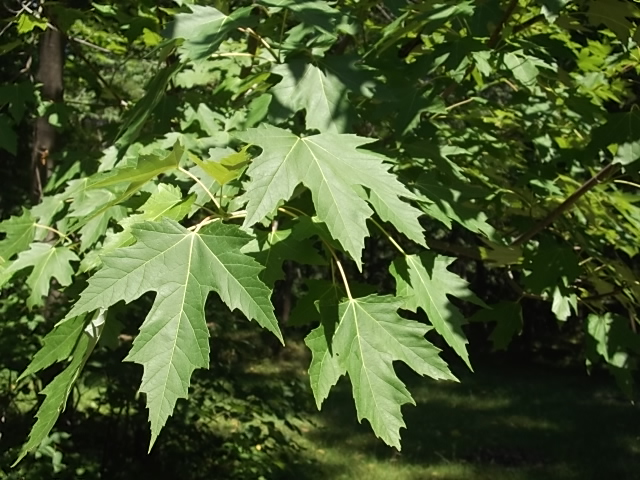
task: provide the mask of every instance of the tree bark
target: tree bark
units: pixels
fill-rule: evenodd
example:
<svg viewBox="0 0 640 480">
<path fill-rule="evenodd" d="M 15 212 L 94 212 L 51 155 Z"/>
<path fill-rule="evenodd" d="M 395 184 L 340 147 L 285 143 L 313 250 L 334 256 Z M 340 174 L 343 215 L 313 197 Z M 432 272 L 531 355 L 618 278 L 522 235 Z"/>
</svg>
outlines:
<svg viewBox="0 0 640 480">
<path fill-rule="evenodd" d="M 64 38 L 59 29 L 49 27 L 40 37 L 38 70 L 35 79 L 42 84 L 42 100 L 56 103 L 63 101 Z M 42 198 L 42 192 L 53 166 L 51 155 L 55 147 L 57 133 L 56 128 L 49 122 L 48 115 L 37 117 L 34 129 L 34 134 L 31 163 L 32 187 L 32 193 L 35 202 Z M 49 18 L 50 22 L 54 20 Z"/>
</svg>

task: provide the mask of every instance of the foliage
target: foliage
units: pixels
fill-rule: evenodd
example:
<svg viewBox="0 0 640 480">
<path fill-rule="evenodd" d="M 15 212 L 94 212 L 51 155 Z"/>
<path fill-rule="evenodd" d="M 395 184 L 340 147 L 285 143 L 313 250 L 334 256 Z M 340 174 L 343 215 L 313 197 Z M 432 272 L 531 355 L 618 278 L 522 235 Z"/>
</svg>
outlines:
<svg viewBox="0 0 640 480">
<path fill-rule="evenodd" d="M 640 155 L 635 83 L 639 72 L 638 5 L 618 0 L 581 0 L 573 2 L 337 2 L 218 1 L 215 6 L 179 1 L 168 6 L 93 5 L 90 10 L 66 8 L 16 14 L 7 21 L 18 44 L 32 44 L 55 17 L 73 47 L 66 80 L 77 98 L 56 106 L 40 100 L 31 87 L 0 95 L 0 147 L 15 155 L 19 125 L 27 107 L 68 131 L 69 143 L 85 150 L 61 155 L 40 202 L 0 222 L 0 285 L 10 290 L 26 279 L 28 308 L 42 308 L 53 327 L 20 381 L 57 362 L 65 367 L 41 392 L 46 396 L 20 458 L 46 440 L 103 331 L 121 333 L 110 312 L 155 291 L 155 297 L 126 358 L 145 367 L 140 390 L 146 397 L 153 445 L 180 398 L 187 398 L 193 370 L 210 366 L 209 327 L 204 313 L 209 291 L 214 291 L 230 311 L 236 310 L 283 340 L 270 296 L 285 276 L 283 265 L 313 266 L 295 323 L 316 323 L 305 341 L 313 353 L 310 380 L 319 407 L 341 375 L 349 376 L 359 420 L 367 419 L 377 437 L 400 449 L 401 405 L 415 402 L 393 367 L 401 361 L 417 373 L 439 380 L 456 380 L 438 348 L 450 348 L 471 368 L 464 317 L 496 324 L 492 339 L 496 348 L 505 348 L 522 326 L 522 299 L 541 300 L 560 322 L 582 321 L 589 366 L 602 359 L 630 395 L 638 345 L 635 310 L 640 300 L 636 256 L 640 237 L 636 162 Z M 480 264 L 511 289 L 508 298 L 480 300 L 463 277 Z M 384 265 L 384 280 L 362 287 L 373 269 L 370 249 L 379 240 L 395 249 Z M 74 106 L 77 100 L 106 103 L 100 118 L 108 124 L 91 138 L 92 107 Z M 125 76 L 111 55 L 136 57 L 133 75 Z M 72 39 L 84 37 L 102 54 L 84 56 Z M 450 255 L 474 261 L 466 272 Z"/>
</svg>

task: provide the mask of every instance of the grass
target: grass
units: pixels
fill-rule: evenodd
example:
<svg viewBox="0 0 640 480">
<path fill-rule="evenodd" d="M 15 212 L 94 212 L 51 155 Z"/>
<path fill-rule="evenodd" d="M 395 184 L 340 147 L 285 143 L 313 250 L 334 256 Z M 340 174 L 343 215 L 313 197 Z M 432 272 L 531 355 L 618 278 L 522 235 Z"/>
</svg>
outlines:
<svg viewBox="0 0 640 480">
<path fill-rule="evenodd" d="M 259 362 L 245 364 L 246 369 L 218 378 L 212 371 L 197 371 L 189 402 L 181 402 L 150 455 L 147 455 L 148 429 L 144 408 L 120 415 L 120 410 L 79 412 L 79 421 L 60 424 L 74 426 L 69 442 L 62 442 L 63 461 L 70 467 L 54 478 L 130 480 L 140 478 L 195 480 L 213 478 L 257 479 L 251 468 L 264 462 L 277 465 L 282 474 L 265 478 L 296 480 L 429 480 L 634 480 L 640 478 L 640 415 L 639 409 L 624 398 L 608 375 L 587 376 L 583 368 L 556 367 L 514 363 L 513 358 L 474 359 L 475 373 L 456 371 L 461 383 L 437 382 L 421 378 L 396 363 L 396 368 L 412 393 L 418 405 L 402 407 L 408 429 L 402 431 L 402 452 L 398 452 L 376 439 L 367 422 L 358 423 L 348 380 L 340 382 L 318 414 L 307 408 L 311 395 L 297 380 L 307 376 L 308 354 L 301 343 L 290 342 L 276 362 L 266 353 Z M 8 469 L 18 451 L 0 456 L 0 478 L 20 479 L 51 478 L 48 463 L 29 457 L 21 473 Z M 300 434 L 278 435 L 280 419 L 300 415 Z M 15 446 L 21 444 L 32 421 L 30 415 L 19 429 L 7 428 L 3 443 L 13 434 Z M 98 390 L 85 392 L 79 406 L 89 410 Z M 132 383 L 123 383 L 122 392 L 132 391 L 139 380 L 138 371 L 118 370 L 133 373 Z M 291 447 L 294 439 L 304 448 L 299 453 Z M 264 449 L 264 438 L 277 446 Z M 278 457 L 280 450 L 288 453 Z"/>
<path fill-rule="evenodd" d="M 403 371 L 402 376 L 410 385 L 418 407 L 406 406 L 402 409 L 408 429 L 402 431 L 402 453 L 387 447 L 374 437 L 366 421 L 358 425 L 348 383 L 340 383 L 312 424 L 306 428 L 302 442 L 316 467 L 304 475 L 310 479 L 420 480 L 425 479 L 461 480 L 547 480 L 640 479 L 640 417 L 638 407 L 625 400 L 608 377 L 589 378 L 582 368 L 573 370 L 527 365 L 502 364 L 485 362 L 476 365 L 476 374 L 461 374 L 461 384 L 445 383 L 419 379 Z"/>
</svg>

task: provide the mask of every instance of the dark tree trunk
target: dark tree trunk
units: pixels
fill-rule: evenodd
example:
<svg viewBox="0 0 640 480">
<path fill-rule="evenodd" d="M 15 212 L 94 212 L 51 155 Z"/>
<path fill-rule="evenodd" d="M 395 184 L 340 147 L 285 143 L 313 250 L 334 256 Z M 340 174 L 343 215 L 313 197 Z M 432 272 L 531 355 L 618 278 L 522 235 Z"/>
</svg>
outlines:
<svg viewBox="0 0 640 480">
<path fill-rule="evenodd" d="M 63 98 L 64 37 L 62 33 L 57 29 L 48 28 L 40 37 L 39 62 L 36 78 L 38 82 L 42 84 L 42 97 L 43 101 L 60 102 Z M 48 116 L 42 116 L 37 118 L 34 130 L 34 138 L 31 161 L 32 183 L 32 194 L 36 202 L 41 198 L 43 189 L 53 166 L 51 154 L 54 150 L 57 132 L 55 127 L 49 123 Z"/>
</svg>

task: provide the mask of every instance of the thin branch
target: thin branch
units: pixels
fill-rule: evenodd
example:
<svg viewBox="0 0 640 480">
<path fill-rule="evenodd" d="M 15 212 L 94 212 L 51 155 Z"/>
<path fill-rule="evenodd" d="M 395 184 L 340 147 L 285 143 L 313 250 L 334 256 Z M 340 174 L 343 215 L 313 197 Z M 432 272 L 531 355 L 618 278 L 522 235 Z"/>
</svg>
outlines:
<svg viewBox="0 0 640 480">
<path fill-rule="evenodd" d="M 59 31 L 64 37 L 73 42 L 78 43 L 105 53 L 113 54 L 114 52 L 105 48 L 92 43 L 80 38 L 69 36 L 64 32 L 60 30 L 54 25 L 47 21 L 46 24 L 47 28 L 49 28 L 55 31 Z M 36 12 L 27 5 L 21 3 L 22 8 L 19 13 L 25 11 L 29 13 L 38 19 L 43 20 L 39 12 Z"/>
<path fill-rule="evenodd" d="M 584 302 L 591 301 L 599 300 L 605 298 L 618 295 L 618 294 L 623 293 L 624 289 L 621 287 L 616 287 L 616 288 L 609 292 L 608 292 L 601 294 L 590 296 L 584 298 L 578 299 Z"/>
<path fill-rule="evenodd" d="M 566 211 L 572 207 L 578 200 L 597 185 L 603 181 L 620 166 L 612 162 L 599 171 L 598 173 L 584 183 L 571 195 L 568 198 L 528 231 L 522 234 L 512 241 L 511 246 L 518 246 L 526 243 L 552 223 Z"/>
<path fill-rule="evenodd" d="M 520 24 L 515 26 L 512 31 L 515 34 L 519 33 L 524 30 L 541 21 L 545 18 L 543 14 L 539 14 Z"/>
<path fill-rule="evenodd" d="M 507 282 L 516 293 L 522 298 L 528 298 L 540 301 L 548 301 L 549 298 L 545 296 L 533 294 L 525 292 L 523 288 L 517 283 L 513 277 L 512 273 L 509 269 L 507 272 Z"/>
<path fill-rule="evenodd" d="M 279 64 L 280 61 L 279 56 L 275 52 L 266 40 L 252 29 L 250 28 L 239 28 L 238 30 L 242 32 L 250 35 L 257 39 L 270 53 Z"/>
<path fill-rule="evenodd" d="M 100 72 L 87 58 L 76 46 L 72 44 L 72 48 L 75 54 L 79 56 L 81 60 L 85 63 L 96 77 L 101 82 L 105 89 L 109 91 L 118 102 L 120 109 L 124 107 L 129 103 L 124 100 L 120 96 L 103 76 Z"/>
<path fill-rule="evenodd" d="M 505 11 L 503 16 L 494 30 L 492 34 L 487 43 L 488 48 L 492 49 L 496 46 L 499 41 L 501 37 L 502 32 L 507 23 L 510 19 L 518 5 L 518 0 L 511 0 Z"/>
<path fill-rule="evenodd" d="M 108 49 L 92 43 L 85 40 L 77 37 L 67 36 L 67 38 L 71 41 L 88 47 L 94 49 L 103 53 L 114 54 L 114 52 Z"/>
<path fill-rule="evenodd" d="M 0 36 L 2 36 L 8 29 L 13 24 L 14 20 L 12 19 L 13 20 L 8 21 L 4 28 L 0 31 Z M 15 15 L 15 16 L 19 15 L 25 10 L 25 6 L 23 4 L 22 7 L 19 11 L 15 11 L 15 12 L 10 9 L 5 5 L 5 8 Z"/>
</svg>

